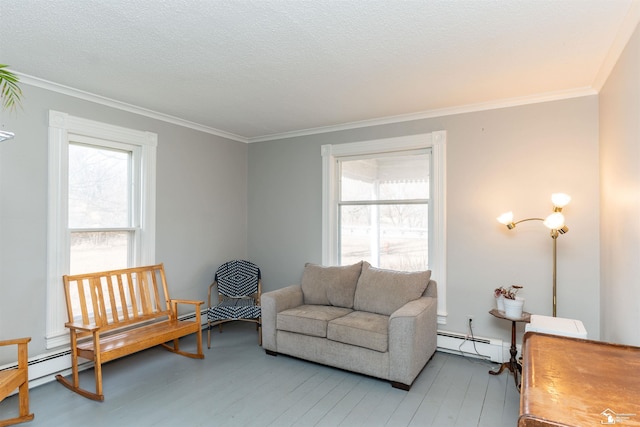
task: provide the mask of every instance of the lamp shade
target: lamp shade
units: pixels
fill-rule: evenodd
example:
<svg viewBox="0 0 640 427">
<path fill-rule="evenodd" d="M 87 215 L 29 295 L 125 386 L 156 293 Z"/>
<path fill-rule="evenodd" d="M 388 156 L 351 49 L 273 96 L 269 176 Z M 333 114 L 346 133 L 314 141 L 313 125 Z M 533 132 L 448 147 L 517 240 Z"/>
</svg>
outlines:
<svg viewBox="0 0 640 427">
<path fill-rule="evenodd" d="M 565 207 L 571 200 L 570 196 L 564 193 L 554 193 L 551 198 L 553 203 L 554 207 L 561 208 Z"/>
<path fill-rule="evenodd" d="M 559 212 L 555 212 L 546 217 L 543 224 L 550 229 L 555 230 L 561 229 L 565 223 L 565 219 L 563 214 Z"/>
<path fill-rule="evenodd" d="M 513 212 L 506 212 L 497 217 L 497 221 L 504 225 L 512 224 L 513 220 Z"/>
<path fill-rule="evenodd" d="M 0 142 L 10 139 L 11 139 L 16 135 L 12 132 L 6 131 L 0 130 Z"/>
</svg>

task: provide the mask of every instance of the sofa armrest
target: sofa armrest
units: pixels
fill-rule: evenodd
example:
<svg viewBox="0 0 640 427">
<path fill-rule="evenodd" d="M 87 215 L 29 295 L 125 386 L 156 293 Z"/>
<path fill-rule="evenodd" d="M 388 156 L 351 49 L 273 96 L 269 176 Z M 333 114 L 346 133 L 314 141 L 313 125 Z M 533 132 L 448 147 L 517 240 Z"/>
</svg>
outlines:
<svg viewBox="0 0 640 427">
<path fill-rule="evenodd" d="M 422 297 L 404 305 L 390 316 L 389 325 L 390 380 L 396 382 L 410 386 L 415 378 L 435 352 L 437 347 L 437 299 L 430 297 Z"/>
<path fill-rule="evenodd" d="M 277 352 L 276 333 L 276 321 L 277 313 L 292 308 L 297 307 L 303 304 L 303 297 L 302 290 L 300 285 L 295 285 L 264 293 L 261 297 L 262 323 L 262 344 L 264 349 Z"/>
</svg>

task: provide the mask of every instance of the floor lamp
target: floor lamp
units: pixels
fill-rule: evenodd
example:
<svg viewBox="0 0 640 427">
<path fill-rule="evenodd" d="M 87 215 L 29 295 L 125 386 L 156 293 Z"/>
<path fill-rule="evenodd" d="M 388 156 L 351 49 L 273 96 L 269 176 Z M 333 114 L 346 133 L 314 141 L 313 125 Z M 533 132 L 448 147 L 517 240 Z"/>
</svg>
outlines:
<svg viewBox="0 0 640 427">
<path fill-rule="evenodd" d="M 557 239 L 560 234 L 565 234 L 569 230 L 565 223 L 564 215 L 560 212 L 571 200 L 570 196 L 563 193 L 552 193 L 553 212 L 545 218 L 528 218 L 513 222 L 513 212 L 508 212 L 504 213 L 497 218 L 498 222 L 506 226 L 510 230 L 514 229 L 518 223 L 529 221 L 542 221 L 545 226 L 551 230 L 550 234 L 553 242 L 553 272 L 552 276 L 553 286 L 553 317 L 556 317 L 557 301 L 556 293 L 557 285 Z"/>
</svg>

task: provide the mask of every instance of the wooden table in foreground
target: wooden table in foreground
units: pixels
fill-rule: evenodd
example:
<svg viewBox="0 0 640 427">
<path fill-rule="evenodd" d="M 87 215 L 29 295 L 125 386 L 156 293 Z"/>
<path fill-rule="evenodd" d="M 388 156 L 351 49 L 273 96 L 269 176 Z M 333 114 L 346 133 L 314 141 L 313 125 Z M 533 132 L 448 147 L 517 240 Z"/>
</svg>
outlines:
<svg viewBox="0 0 640 427">
<path fill-rule="evenodd" d="M 526 332 L 523 341 L 523 374 L 521 392 L 519 427 L 616 425 L 625 426 L 640 426 L 640 348 L 531 332 Z"/>
</svg>

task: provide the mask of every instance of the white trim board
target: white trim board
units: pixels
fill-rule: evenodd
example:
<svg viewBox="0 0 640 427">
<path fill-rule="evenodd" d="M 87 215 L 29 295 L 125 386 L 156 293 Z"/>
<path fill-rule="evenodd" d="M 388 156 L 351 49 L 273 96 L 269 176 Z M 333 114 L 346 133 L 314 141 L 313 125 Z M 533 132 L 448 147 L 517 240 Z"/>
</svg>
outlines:
<svg viewBox="0 0 640 427">
<path fill-rule="evenodd" d="M 247 143 L 249 138 L 238 135 L 173 116 L 116 100 L 49 81 L 17 72 L 15 72 L 20 78 L 20 83 L 30 85 L 87 101 L 136 114 L 169 123 L 236 141 Z"/>
<path fill-rule="evenodd" d="M 544 93 L 514 98 L 503 99 L 492 101 L 424 111 L 400 115 L 378 118 L 322 127 L 313 128 L 247 138 L 248 143 L 260 142 L 305 136 L 333 132 L 390 124 L 434 118 L 460 114 L 477 112 L 555 101 L 597 95 L 597 91 L 589 87 L 583 87 L 570 90 Z"/>
<path fill-rule="evenodd" d="M 595 95 L 599 92 L 591 87 L 583 87 L 567 90 L 543 93 L 520 97 L 496 100 L 487 102 L 435 109 L 400 115 L 376 118 L 365 120 L 271 134 L 252 137 L 243 136 L 180 118 L 88 92 L 35 77 L 15 71 L 20 78 L 21 83 L 37 87 L 125 111 L 232 140 L 245 143 L 253 143 L 306 136 L 390 124 L 468 113 L 526 105 Z"/>
</svg>

